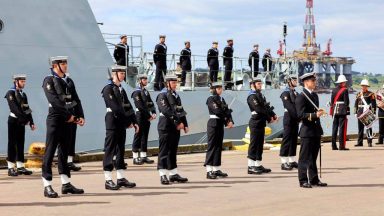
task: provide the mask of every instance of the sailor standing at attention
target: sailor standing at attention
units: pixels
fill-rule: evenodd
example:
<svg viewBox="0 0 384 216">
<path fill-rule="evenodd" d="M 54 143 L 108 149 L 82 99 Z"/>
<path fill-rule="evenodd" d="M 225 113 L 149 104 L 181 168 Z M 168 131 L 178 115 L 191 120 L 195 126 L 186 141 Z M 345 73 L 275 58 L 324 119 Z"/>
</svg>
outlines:
<svg viewBox="0 0 384 216">
<path fill-rule="evenodd" d="M 180 176 L 177 169 L 177 152 L 180 136 L 180 131 L 184 130 L 185 134 L 189 131 L 186 114 L 182 105 L 180 96 L 176 93 L 177 81 L 177 77 L 173 75 L 166 76 L 166 86 L 157 97 L 156 102 L 158 106 L 159 112 L 158 130 L 159 136 L 159 146 L 158 163 L 157 167 L 160 177 L 161 184 L 166 185 L 170 184 L 170 182 L 176 182 L 183 183 L 188 181 L 188 179 Z M 168 181 L 167 174 L 169 174 L 169 179 Z"/>
<path fill-rule="evenodd" d="M 191 60 L 191 56 L 190 41 L 185 41 L 184 44 L 185 44 L 185 48 L 181 51 L 179 60 L 182 70 L 181 82 L 180 86 L 185 86 L 186 74 L 191 72 L 192 67 Z"/>
<path fill-rule="evenodd" d="M 25 133 L 25 126 L 28 124 L 33 132 L 36 128 L 32 116 L 32 111 L 29 106 L 27 96 L 23 90 L 25 86 L 26 82 L 26 75 L 20 74 L 13 76 L 13 85 L 7 93 L 5 97 L 7 100 L 10 109 L 10 113 L 8 119 L 8 152 L 7 156 L 8 172 L 8 176 L 31 175 L 33 171 L 27 170 L 24 166 L 24 155 Z M 14 168 L 16 164 L 17 169 Z"/>
<path fill-rule="evenodd" d="M 74 187 L 70 182 L 70 170 L 67 163 L 69 148 L 68 144 L 69 142 L 68 130 L 67 123 L 78 124 L 80 119 L 72 113 L 70 108 L 72 105 L 70 101 L 71 95 L 68 86 L 66 73 L 68 57 L 65 56 L 50 57 L 51 69 L 51 74 L 44 79 L 42 86 L 49 104 L 49 110 L 46 122 L 47 133 L 46 140 L 46 146 L 45 153 L 43 157 L 42 173 L 42 177 L 44 185 L 44 196 L 51 198 L 57 198 L 58 194 L 52 189 L 52 162 L 57 148 L 58 162 L 58 169 L 62 184 L 62 194 L 72 193 L 73 194 L 83 194 L 85 190 Z"/>
<path fill-rule="evenodd" d="M 219 60 L 218 58 L 219 54 L 218 47 L 218 43 L 217 41 L 213 41 L 212 44 L 212 48 L 209 49 L 207 55 L 207 62 L 209 69 L 209 78 L 211 83 L 216 82 L 217 82 L 218 73 L 219 69 Z"/>
<path fill-rule="evenodd" d="M 133 164 L 137 165 L 141 165 L 145 163 L 151 164 L 155 162 L 147 157 L 147 146 L 149 130 L 151 125 L 150 121 L 156 119 L 156 109 L 148 91 L 145 87 L 147 86 L 148 82 L 146 75 L 139 75 L 138 80 L 138 84 L 137 88 L 133 92 L 131 96 L 134 101 L 136 109 L 136 118 L 138 122 L 140 128 L 139 132 L 134 135 L 134 140 L 132 146 L 133 160 Z"/>
<path fill-rule="evenodd" d="M 321 145 L 321 136 L 323 132 L 320 121 L 320 117 L 326 113 L 323 109 L 319 109 L 319 100 L 318 96 L 314 91 L 316 87 L 316 79 L 315 72 L 307 73 L 300 77 L 304 84 L 303 90 L 297 97 L 295 102 L 298 119 L 302 122 L 299 133 L 301 139 L 301 143 L 299 159 L 298 175 L 300 187 L 307 188 L 312 188 L 312 186 L 316 186 L 323 187 L 328 185 L 320 181 L 318 174 L 316 162 Z"/>
<path fill-rule="evenodd" d="M 223 53 L 223 63 L 225 67 L 224 81 L 226 82 L 225 84 L 225 88 L 228 89 L 230 85 L 227 85 L 227 83 L 231 81 L 231 78 L 233 66 L 233 55 L 234 51 L 233 44 L 233 39 L 228 39 L 227 42 L 227 46 L 224 48 Z"/>
<path fill-rule="evenodd" d="M 166 75 L 167 71 L 167 47 L 165 43 L 166 36 L 164 35 L 160 35 L 159 38 L 160 42 L 155 47 L 153 57 L 154 62 L 156 66 L 156 71 L 154 83 L 154 90 L 156 91 L 160 91 L 164 86 L 164 76 Z"/>
<path fill-rule="evenodd" d="M 259 72 L 259 58 L 260 58 L 258 50 L 259 46 L 258 44 L 253 45 L 254 49 L 249 55 L 248 62 L 248 64 L 251 69 L 251 70 L 253 73 L 252 75 L 254 78 L 257 77 L 257 76 Z"/>
<path fill-rule="evenodd" d="M 278 120 L 278 118 L 272 109 L 274 109 L 262 94 L 261 92 L 262 86 L 262 80 L 258 78 L 250 82 L 251 89 L 248 96 L 247 101 L 249 107 L 251 112 L 251 117 L 249 121 L 250 135 L 250 143 L 248 151 L 248 174 L 258 174 L 267 173 L 271 172 L 272 169 L 264 168 L 261 163 L 262 159 L 264 139 L 266 122 L 272 123 Z"/>
<path fill-rule="evenodd" d="M 128 99 L 126 92 L 120 83 L 125 79 L 126 70 L 126 66 L 113 65 L 111 68 L 112 70 L 111 78 L 106 86 L 102 89 L 102 96 L 105 102 L 106 108 L 105 122 L 106 130 L 106 135 L 104 149 L 103 167 L 105 179 L 105 189 L 110 190 L 117 190 L 121 187 L 131 188 L 136 186 L 136 184 L 127 180 L 124 176 L 124 168 L 125 170 L 124 160 L 126 133 L 126 128 L 134 128 L 136 133 L 140 132 L 137 124 L 134 110 Z M 114 155 L 116 155 L 116 165 L 115 167 L 117 175 L 117 184 L 114 183 L 112 179 L 112 171 L 114 167 L 113 160 Z"/>
<path fill-rule="evenodd" d="M 282 144 L 280 149 L 281 167 L 282 170 L 291 170 L 294 168 L 299 168 L 295 158 L 297 149 L 298 131 L 299 123 L 297 118 L 297 114 L 295 105 L 295 101 L 298 94 L 295 90 L 295 88 L 297 85 L 297 77 L 292 75 L 288 75 L 285 79 L 286 85 L 287 83 L 287 88 L 283 92 L 280 97 L 282 100 L 285 112 L 284 111 L 283 128 L 284 128 Z"/>
<path fill-rule="evenodd" d="M 222 172 L 220 167 L 224 134 L 224 125 L 228 128 L 232 128 L 234 124 L 231 113 L 232 113 L 232 109 L 228 108 L 228 106 L 225 101 L 221 96 L 223 92 L 222 83 L 216 82 L 211 85 L 211 91 L 212 95 L 207 99 L 206 104 L 207 104 L 210 117 L 207 124 L 207 128 L 208 148 L 206 154 L 205 166 L 207 171 L 207 179 L 215 179 L 218 177 L 228 177 L 227 173 Z"/>
</svg>

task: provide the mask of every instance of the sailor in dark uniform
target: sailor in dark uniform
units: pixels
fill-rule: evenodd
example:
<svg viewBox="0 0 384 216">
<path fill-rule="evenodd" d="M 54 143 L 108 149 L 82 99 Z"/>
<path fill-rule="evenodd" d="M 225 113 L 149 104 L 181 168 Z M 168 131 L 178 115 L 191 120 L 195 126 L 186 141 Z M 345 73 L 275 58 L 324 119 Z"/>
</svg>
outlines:
<svg viewBox="0 0 384 216">
<path fill-rule="evenodd" d="M 350 114 L 348 90 L 346 86 L 347 78 L 343 75 L 339 75 L 338 80 L 334 83 L 339 84 L 332 92 L 331 99 L 331 111 L 330 113 L 333 117 L 332 143 L 332 150 L 350 150 L 346 148 L 347 134 L 347 115 Z M 337 147 L 336 142 L 336 138 L 339 129 L 339 148 Z"/>
<path fill-rule="evenodd" d="M 25 133 L 25 126 L 29 124 L 29 126 L 33 132 L 36 128 L 32 116 L 32 111 L 29 106 L 27 96 L 23 90 L 25 86 L 26 80 L 26 75 L 20 74 L 13 76 L 13 85 L 10 90 L 6 93 L 5 97 L 7 100 L 9 106 L 10 112 L 8 119 L 8 152 L 7 156 L 8 172 L 8 176 L 31 175 L 33 171 L 27 170 L 24 166 L 24 155 Z M 14 168 L 16 164 L 17 169 Z"/>
<path fill-rule="evenodd" d="M 291 170 L 294 168 L 299 168 L 295 158 L 297 149 L 298 131 L 299 122 L 298 122 L 295 104 L 295 101 L 298 94 L 295 90 L 295 88 L 297 85 L 297 77 L 293 75 L 288 75 L 285 79 L 287 86 L 283 92 L 280 97 L 282 100 L 285 112 L 284 113 L 283 126 L 284 128 L 282 144 L 280 149 L 281 167 L 282 170 Z"/>
<path fill-rule="evenodd" d="M 74 187 L 70 182 L 70 170 L 67 164 L 68 155 L 69 131 L 68 123 L 77 124 L 79 123 L 79 118 L 75 114 L 71 112 L 71 107 L 74 105 L 70 102 L 71 94 L 68 87 L 66 72 L 67 70 L 67 61 L 68 57 L 64 56 L 50 57 L 51 69 L 51 74 L 45 78 L 42 86 L 49 104 L 49 110 L 46 123 L 47 123 L 47 132 L 45 153 L 43 158 L 42 173 L 42 177 L 44 185 L 44 196 L 51 198 L 57 198 L 58 194 L 51 188 L 52 174 L 52 162 L 57 148 L 58 160 L 58 168 L 62 184 L 62 194 L 72 193 L 73 194 L 83 194 L 85 190 Z"/>
<path fill-rule="evenodd" d="M 383 144 L 384 134 L 384 105 L 383 98 L 379 98 L 378 94 L 377 96 L 377 101 L 378 99 L 377 107 L 378 107 L 379 129 L 379 133 L 378 142 L 374 144 L 379 145 Z M 382 87 L 384 90 L 384 85 Z"/>
<path fill-rule="evenodd" d="M 228 177 L 227 173 L 222 172 L 220 167 L 221 165 L 221 158 L 223 141 L 224 133 L 224 125 L 228 128 L 232 128 L 234 124 L 231 113 L 232 113 L 232 109 L 228 108 L 228 106 L 225 101 L 221 96 L 223 91 L 222 83 L 216 82 L 211 84 L 211 91 L 212 95 L 207 99 L 206 104 L 207 104 L 210 117 L 207 124 L 207 130 L 208 148 L 206 154 L 206 159 L 204 165 L 207 171 L 207 179 L 215 179 L 218 177 Z"/>
<path fill-rule="evenodd" d="M 376 112 L 376 98 L 374 93 L 368 90 L 369 84 L 368 80 L 367 79 L 363 79 L 360 84 L 362 88 L 362 92 L 361 90 L 356 96 L 355 104 L 354 107 L 355 112 L 355 116 L 358 117 L 365 111 L 369 109 L 375 114 Z M 365 125 L 359 120 L 358 121 L 358 140 L 356 145 L 354 146 L 358 147 L 363 146 L 363 141 Z M 366 129 L 368 144 L 369 147 L 372 147 L 372 139 L 373 137 L 372 132 L 372 128 Z"/>
<path fill-rule="evenodd" d="M 186 117 L 186 113 L 181 103 L 181 100 L 179 96 L 176 92 L 177 80 L 177 76 L 170 75 L 166 77 L 166 86 L 157 97 L 156 102 L 157 103 L 160 115 L 158 123 L 159 143 L 158 165 L 157 168 L 159 172 L 161 184 L 167 185 L 171 182 L 176 182 L 183 183 L 188 181 L 188 179 L 180 176 L 177 169 L 177 152 L 180 135 L 180 131 L 184 130 L 185 134 L 189 131 Z M 167 174 L 169 172 L 169 179 L 168 181 Z"/>
<path fill-rule="evenodd" d="M 264 70 L 265 71 L 272 71 L 272 58 L 269 47 L 267 50 L 266 48 L 266 51 L 263 56 L 262 63 Z"/>
<path fill-rule="evenodd" d="M 320 121 L 320 117 L 326 113 L 323 109 L 319 109 L 319 100 L 318 96 L 314 91 L 316 87 L 316 77 L 314 72 L 305 74 L 300 77 L 304 84 L 303 91 L 298 95 L 295 102 L 298 119 L 302 122 L 299 133 L 301 139 L 301 143 L 299 159 L 298 175 L 300 187 L 307 188 L 312 188 L 312 186 L 316 186 L 323 187 L 328 185 L 319 180 L 316 162 L 321 145 L 321 136 L 323 132 Z"/>
<path fill-rule="evenodd" d="M 68 98 L 66 103 L 71 105 L 71 106 L 67 108 L 78 118 L 78 120 L 76 124 L 71 123 L 67 123 L 66 126 L 67 127 L 66 131 L 70 132 L 69 133 L 65 135 L 68 136 L 68 146 L 69 150 L 68 157 L 68 161 L 67 159 L 69 169 L 72 171 L 78 171 L 82 169 L 73 162 L 73 158 L 75 157 L 75 149 L 76 137 L 77 125 L 81 126 L 81 127 L 85 125 L 84 112 L 82 106 L 81 101 L 77 93 L 74 82 L 69 76 L 67 72 L 65 72 L 66 74 L 66 82 L 70 97 L 71 98 Z"/>
<path fill-rule="evenodd" d="M 139 132 L 139 127 L 136 120 L 135 113 L 126 93 L 121 84 L 125 77 L 126 66 L 113 65 L 111 69 L 112 69 L 111 79 L 109 80 L 107 85 L 102 89 L 102 96 L 105 102 L 106 108 L 105 122 L 106 128 L 106 135 L 104 149 L 103 167 L 105 179 L 105 189 L 110 190 L 117 190 L 121 187 L 131 188 L 136 186 L 136 184 L 127 180 L 124 176 L 124 168 L 125 170 L 124 160 L 126 133 L 126 128 L 134 128 L 136 133 Z M 114 183 L 112 179 L 112 171 L 114 167 L 113 160 L 114 155 L 116 155 L 116 165 L 115 167 L 117 175 L 117 184 Z"/>
<path fill-rule="evenodd" d="M 192 66 L 191 61 L 191 54 L 190 45 L 190 41 L 185 41 L 184 44 L 185 44 L 185 48 L 181 51 L 179 60 L 182 69 L 181 84 L 179 85 L 183 86 L 185 85 L 186 73 L 190 73 L 191 71 Z"/>
<path fill-rule="evenodd" d="M 224 48 L 223 53 L 223 63 L 225 67 L 224 81 L 226 82 L 230 82 L 231 80 L 232 71 L 233 67 L 233 54 L 234 50 L 233 45 L 233 39 L 228 39 L 227 42 L 227 46 Z M 227 90 L 227 86 L 226 84 L 226 88 Z"/>
<path fill-rule="evenodd" d="M 272 109 L 274 109 L 262 94 L 261 91 L 262 87 L 262 83 L 261 79 L 257 78 L 252 80 L 250 84 L 251 88 L 247 101 L 249 107 L 251 112 L 251 117 L 249 121 L 250 135 L 250 143 L 248 151 L 248 174 L 258 174 L 267 173 L 271 172 L 272 169 L 264 168 L 261 163 L 262 159 L 264 139 L 266 122 L 272 123 L 278 120 L 278 118 Z"/>
<path fill-rule="evenodd" d="M 155 46 L 155 48 L 153 56 L 154 63 L 156 64 L 156 71 L 154 83 L 154 89 L 155 91 L 159 91 L 164 87 L 163 82 L 164 84 L 164 77 L 162 76 L 166 75 L 167 71 L 167 47 L 165 43 L 165 40 L 166 36 L 164 35 L 160 35 L 159 38 L 160 39 L 160 43 Z"/>
<path fill-rule="evenodd" d="M 139 75 L 138 81 L 139 81 L 138 85 L 134 92 L 133 92 L 131 96 L 134 101 L 136 109 L 136 118 L 140 128 L 139 132 L 134 135 L 134 140 L 132 146 L 133 160 L 133 164 L 140 165 L 146 163 L 151 164 L 155 162 L 147 157 L 147 146 L 149 130 L 151 125 L 150 121 L 156 119 L 156 109 L 148 91 L 145 87 L 147 86 L 148 82 L 146 75 Z"/>
<path fill-rule="evenodd" d="M 218 47 L 218 43 L 219 42 L 216 41 L 212 42 L 212 48 L 208 50 L 207 59 L 207 61 L 209 69 L 209 75 L 210 81 L 211 83 L 216 82 L 217 82 L 218 73 L 219 69 L 219 60 L 218 58 L 219 54 Z"/>
<path fill-rule="evenodd" d="M 116 61 L 116 63 L 117 65 L 128 66 L 128 65 L 129 47 L 127 43 L 127 35 L 122 35 L 120 36 L 121 42 L 115 46 L 115 49 L 113 55 Z"/>
<path fill-rule="evenodd" d="M 250 68 L 253 73 L 253 77 L 257 77 L 257 76 L 259 72 L 259 53 L 258 51 L 259 45 L 257 44 L 254 45 L 254 50 L 249 54 L 248 63 Z"/>
</svg>

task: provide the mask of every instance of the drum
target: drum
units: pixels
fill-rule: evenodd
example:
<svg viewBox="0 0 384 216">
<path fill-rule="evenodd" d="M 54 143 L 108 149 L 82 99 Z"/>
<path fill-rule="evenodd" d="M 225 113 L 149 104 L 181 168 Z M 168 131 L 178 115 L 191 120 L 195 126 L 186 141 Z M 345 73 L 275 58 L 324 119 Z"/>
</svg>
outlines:
<svg viewBox="0 0 384 216">
<path fill-rule="evenodd" d="M 374 125 L 373 124 L 377 119 L 376 115 L 369 109 L 367 109 L 367 110 L 363 112 L 360 116 L 357 117 L 360 121 L 366 128 L 370 128 Z"/>
</svg>

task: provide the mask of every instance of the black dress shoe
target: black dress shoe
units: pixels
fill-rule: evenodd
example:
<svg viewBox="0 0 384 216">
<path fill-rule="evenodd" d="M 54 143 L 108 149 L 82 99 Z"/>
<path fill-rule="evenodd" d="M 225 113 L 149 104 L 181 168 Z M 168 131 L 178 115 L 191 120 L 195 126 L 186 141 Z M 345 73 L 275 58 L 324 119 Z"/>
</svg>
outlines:
<svg viewBox="0 0 384 216">
<path fill-rule="evenodd" d="M 142 158 L 134 158 L 133 160 L 133 164 L 136 165 L 143 165 L 144 164 L 144 160 L 143 162 Z"/>
<path fill-rule="evenodd" d="M 289 162 L 289 166 L 293 168 L 298 168 L 298 163 L 296 162 Z"/>
<path fill-rule="evenodd" d="M 312 188 L 311 184 L 310 184 L 306 182 L 307 183 L 304 183 L 300 184 L 300 187 L 305 188 Z"/>
<path fill-rule="evenodd" d="M 144 157 L 140 159 L 144 162 L 142 163 L 153 164 L 154 162 L 154 160 L 152 160 L 147 157 Z"/>
<path fill-rule="evenodd" d="M 50 198 L 56 198 L 60 197 L 57 195 L 59 194 L 55 192 L 51 186 L 48 186 L 44 187 L 44 196 Z"/>
<path fill-rule="evenodd" d="M 169 177 L 169 181 L 172 182 L 184 183 L 188 181 L 188 179 L 180 176 L 179 174 L 174 174 L 176 175 L 170 175 Z"/>
<path fill-rule="evenodd" d="M 163 175 L 163 177 L 162 175 L 160 179 L 161 183 L 161 184 L 165 185 L 169 185 L 170 183 L 166 175 Z"/>
<path fill-rule="evenodd" d="M 110 190 L 119 190 L 120 188 L 120 186 L 115 184 L 112 180 L 109 180 L 105 182 L 105 189 Z"/>
<path fill-rule="evenodd" d="M 208 171 L 210 172 L 207 172 L 206 178 L 209 179 L 217 179 L 217 177 L 213 171 Z"/>
<path fill-rule="evenodd" d="M 364 145 L 362 144 L 357 144 L 353 146 L 357 147 L 362 147 Z"/>
<path fill-rule="evenodd" d="M 315 183 L 311 183 L 311 185 L 321 187 L 326 187 L 327 185 L 327 183 L 324 183 L 320 181 L 319 181 Z"/>
<path fill-rule="evenodd" d="M 228 177 L 228 174 L 221 171 L 222 170 L 216 170 L 218 171 L 214 171 L 214 174 L 218 177 L 222 177 L 223 178 Z"/>
<path fill-rule="evenodd" d="M 20 167 L 22 168 L 17 168 L 17 173 L 20 175 L 31 175 L 32 173 L 32 171 L 28 170 L 24 167 Z"/>
<path fill-rule="evenodd" d="M 248 167 L 248 174 L 254 174 L 259 175 L 263 173 L 261 170 L 257 170 L 255 166 L 251 166 L 253 167 Z"/>
<path fill-rule="evenodd" d="M 61 193 L 64 194 L 70 193 L 73 194 L 83 194 L 84 192 L 84 190 L 83 189 L 79 189 L 74 186 L 70 183 L 66 183 L 68 184 L 64 184 L 62 185 L 62 189 Z"/>
<path fill-rule="evenodd" d="M 127 179 L 123 178 L 122 179 L 118 179 L 117 181 L 117 185 L 121 187 L 125 187 L 130 188 L 136 187 L 136 183 L 132 182 L 129 182 Z"/>
<path fill-rule="evenodd" d="M 336 147 L 332 147 L 332 150 L 340 150 Z"/>
<path fill-rule="evenodd" d="M 351 149 L 347 148 L 341 148 L 338 150 L 343 151 L 347 151 Z"/>
<path fill-rule="evenodd" d="M 291 167 L 288 163 L 284 163 L 282 164 L 281 165 L 281 170 L 284 170 L 289 171 L 293 169 L 293 167 Z"/>
<path fill-rule="evenodd" d="M 8 176 L 10 176 L 14 177 L 18 176 L 18 172 L 13 168 L 9 168 L 11 169 L 8 169 Z"/>
<path fill-rule="evenodd" d="M 265 168 L 262 166 L 256 166 L 255 168 L 258 170 L 262 171 L 263 173 L 267 173 L 271 172 L 271 169 Z"/>
<path fill-rule="evenodd" d="M 69 162 L 67 165 L 69 170 L 70 169 L 72 171 L 76 171 L 74 172 L 79 171 L 82 169 L 82 168 L 78 166 L 76 166 L 73 162 Z"/>
</svg>

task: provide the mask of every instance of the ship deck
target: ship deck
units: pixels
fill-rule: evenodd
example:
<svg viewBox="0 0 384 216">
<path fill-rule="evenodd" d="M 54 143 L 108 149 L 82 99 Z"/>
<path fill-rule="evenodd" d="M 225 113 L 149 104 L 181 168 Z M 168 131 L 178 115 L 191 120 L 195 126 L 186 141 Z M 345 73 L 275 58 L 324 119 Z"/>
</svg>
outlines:
<svg viewBox="0 0 384 216">
<path fill-rule="evenodd" d="M 126 174 L 129 180 L 136 182 L 138 186 L 133 189 L 122 189 L 118 191 L 108 191 L 104 189 L 104 180 L 100 162 L 89 162 L 81 164 L 84 170 L 73 174 L 72 180 L 75 185 L 84 188 L 86 193 L 82 195 L 63 195 L 58 199 L 50 199 L 44 198 L 40 173 L 36 172 L 31 176 L 8 177 L 5 170 L 0 170 L 0 184 L 1 188 L 0 205 L 1 215 L 104 215 L 112 214 L 137 215 L 195 215 L 199 214 L 210 215 L 311 215 L 384 215 L 383 199 L 384 195 L 384 162 L 382 158 L 384 151 L 384 146 L 365 147 L 359 148 L 353 147 L 354 141 L 350 141 L 348 145 L 352 151 L 332 151 L 329 144 L 323 144 L 323 181 L 330 185 L 325 188 L 302 189 L 298 186 L 297 171 L 280 171 L 280 165 L 277 151 L 264 151 L 264 166 L 272 168 L 272 173 L 258 176 L 246 175 L 246 151 L 223 151 L 223 171 L 228 172 L 229 177 L 225 179 L 211 180 L 206 179 L 203 164 L 205 153 L 178 155 L 180 173 L 189 178 L 190 183 L 161 186 L 155 165 L 135 166 L 128 159 L 129 167 Z M 60 184 L 55 168 L 54 189 L 59 192 Z"/>
</svg>

